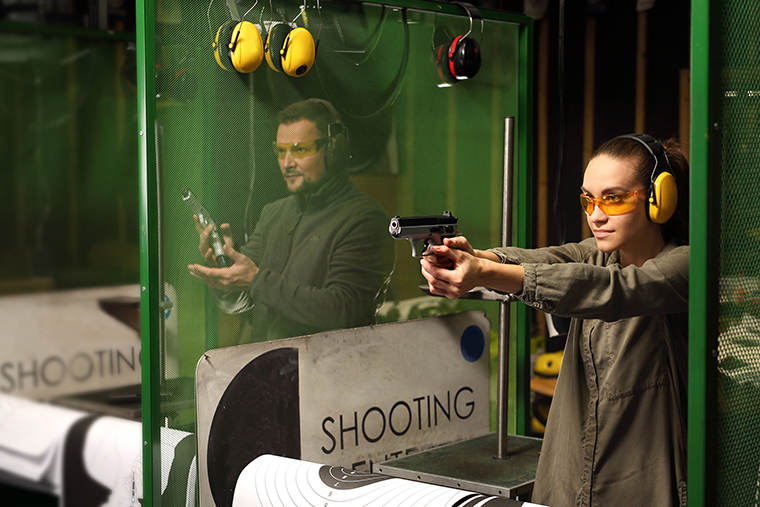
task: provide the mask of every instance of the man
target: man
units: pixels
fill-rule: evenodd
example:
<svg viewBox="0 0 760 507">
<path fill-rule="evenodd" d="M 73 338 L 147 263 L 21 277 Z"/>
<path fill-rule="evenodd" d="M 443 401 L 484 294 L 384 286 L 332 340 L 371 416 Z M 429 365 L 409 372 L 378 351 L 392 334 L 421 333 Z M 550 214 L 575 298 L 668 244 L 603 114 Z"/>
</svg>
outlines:
<svg viewBox="0 0 760 507">
<path fill-rule="evenodd" d="M 207 243 L 214 226 L 203 229 L 195 217 L 200 239 L 200 250 L 209 266 L 195 264 L 188 266 L 190 273 L 205 283 L 221 309 L 229 314 L 250 311 L 251 335 L 241 337 L 241 344 L 304 335 L 332 329 L 355 327 L 373 324 L 378 306 L 382 304 L 394 261 L 394 245 L 387 231 L 388 217 L 378 204 L 355 187 L 346 174 L 348 159 L 348 133 L 335 109 L 326 101 L 311 99 L 290 105 L 278 114 L 278 127 L 274 149 L 281 171 L 291 195 L 265 206 L 249 241 L 238 250 L 234 248 L 229 224 L 222 224 L 220 228 L 225 238 L 224 252 L 235 264 L 225 268 L 219 268 Z"/>
</svg>

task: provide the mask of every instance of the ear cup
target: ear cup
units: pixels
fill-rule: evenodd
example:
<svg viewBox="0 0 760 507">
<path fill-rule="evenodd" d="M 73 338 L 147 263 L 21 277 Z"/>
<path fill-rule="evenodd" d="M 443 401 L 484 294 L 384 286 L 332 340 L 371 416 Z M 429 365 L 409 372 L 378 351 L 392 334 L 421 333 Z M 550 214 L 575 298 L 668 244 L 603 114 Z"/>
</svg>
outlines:
<svg viewBox="0 0 760 507">
<path fill-rule="evenodd" d="M 270 28 L 267 35 L 264 50 L 265 58 L 270 68 L 278 72 L 283 72 L 280 52 L 283 48 L 286 40 L 291 30 L 290 26 L 283 23 L 277 23 Z"/>
<path fill-rule="evenodd" d="M 678 194 L 675 178 L 668 172 L 663 172 L 658 175 L 653 183 L 651 188 L 647 206 L 648 215 L 653 222 L 660 224 L 667 222 L 673 215 L 677 206 Z"/>
<path fill-rule="evenodd" d="M 448 60 L 450 73 L 457 79 L 470 78 L 474 77 L 477 73 L 481 65 L 481 61 L 480 48 L 478 42 L 473 38 L 462 36 L 458 36 L 450 44 L 448 55 Z"/>
<path fill-rule="evenodd" d="M 248 21 L 243 21 L 236 24 L 230 33 L 228 45 L 228 55 L 233 67 L 239 72 L 244 73 L 249 73 L 255 71 L 263 61 L 264 55 L 263 40 L 258 28 L 252 23 Z"/>
<path fill-rule="evenodd" d="M 348 131 L 339 114 L 332 104 L 322 99 L 312 98 L 311 101 L 320 103 L 328 112 L 331 119 L 328 125 L 328 134 L 329 142 L 325 148 L 325 163 L 328 170 L 342 170 L 346 168 L 350 161 L 350 147 Z"/>
<path fill-rule="evenodd" d="M 331 136 L 325 152 L 325 161 L 327 169 L 331 171 L 345 169 L 348 165 L 350 158 L 350 149 L 348 140 L 344 129 L 342 132 L 333 134 Z M 336 128 L 345 129 L 342 125 L 334 124 Z"/>
<path fill-rule="evenodd" d="M 231 67 L 231 62 L 229 61 L 228 48 L 231 32 L 229 29 L 232 21 L 226 21 L 217 30 L 212 47 L 214 51 L 214 56 L 217 63 L 222 69 L 229 71 Z"/>
<path fill-rule="evenodd" d="M 449 85 L 453 85 L 456 81 L 456 79 L 451 73 L 448 58 L 449 44 L 438 46 L 435 51 L 436 65 L 441 83 Z"/>
<path fill-rule="evenodd" d="M 280 59 L 283 72 L 292 77 L 300 77 L 307 73 L 314 64 L 316 53 L 316 48 L 314 40 L 310 32 L 306 28 L 300 27 L 291 30 L 287 35 L 280 51 Z"/>
</svg>

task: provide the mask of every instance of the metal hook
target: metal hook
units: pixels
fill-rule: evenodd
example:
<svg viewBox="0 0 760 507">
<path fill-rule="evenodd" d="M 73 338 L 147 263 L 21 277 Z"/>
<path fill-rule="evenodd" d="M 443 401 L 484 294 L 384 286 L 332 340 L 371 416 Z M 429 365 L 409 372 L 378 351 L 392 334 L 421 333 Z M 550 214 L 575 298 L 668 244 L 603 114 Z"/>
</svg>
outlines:
<svg viewBox="0 0 760 507">
<path fill-rule="evenodd" d="M 250 8 L 243 14 L 242 19 L 244 19 L 247 14 L 252 10 L 255 8 L 258 3 L 258 0 L 256 0 L 251 8 Z"/>
<path fill-rule="evenodd" d="M 306 2 L 304 2 L 304 5 L 300 6 L 299 12 L 296 16 L 291 22 L 291 24 L 295 24 L 298 18 L 302 16 L 306 8 Z"/>
<path fill-rule="evenodd" d="M 213 30 L 211 26 L 210 17 L 210 10 L 213 3 L 213 0 L 211 0 L 208 7 L 207 12 L 207 18 L 209 29 L 213 38 L 214 34 Z"/>
<path fill-rule="evenodd" d="M 471 33 L 473 25 L 473 17 L 470 11 L 468 10 L 467 10 L 469 21 L 469 29 L 467 33 L 463 36 L 463 38 L 467 37 Z M 483 34 L 484 28 L 484 21 L 482 17 L 481 20 L 481 43 L 482 41 Z"/>
</svg>

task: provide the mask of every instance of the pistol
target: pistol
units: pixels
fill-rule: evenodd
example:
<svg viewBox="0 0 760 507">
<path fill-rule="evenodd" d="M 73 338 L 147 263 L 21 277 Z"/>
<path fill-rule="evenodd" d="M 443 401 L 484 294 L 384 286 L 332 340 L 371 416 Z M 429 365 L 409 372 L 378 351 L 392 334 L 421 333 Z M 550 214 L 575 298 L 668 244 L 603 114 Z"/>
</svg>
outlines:
<svg viewBox="0 0 760 507">
<path fill-rule="evenodd" d="M 209 212 L 197 198 L 189 188 L 185 187 L 182 191 L 182 200 L 190 207 L 194 214 L 198 216 L 201 226 L 205 229 L 210 225 L 214 225 L 214 229 L 209 236 L 208 241 L 213 253 L 215 260 L 220 267 L 229 267 L 234 263 L 223 251 L 224 240 Z"/>
<path fill-rule="evenodd" d="M 431 246 L 443 244 L 443 238 L 452 237 L 458 235 L 457 218 L 452 215 L 450 211 L 446 211 L 441 215 L 414 217 L 402 217 L 396 216 L 391 219 L 389 227 L 389 232 L 394 239 L 408 239 L 412 246 L 412 256 L 417 258 L 432 254 Z M 417 246 L 422 245 L 421 254 Z"/>
</svg>

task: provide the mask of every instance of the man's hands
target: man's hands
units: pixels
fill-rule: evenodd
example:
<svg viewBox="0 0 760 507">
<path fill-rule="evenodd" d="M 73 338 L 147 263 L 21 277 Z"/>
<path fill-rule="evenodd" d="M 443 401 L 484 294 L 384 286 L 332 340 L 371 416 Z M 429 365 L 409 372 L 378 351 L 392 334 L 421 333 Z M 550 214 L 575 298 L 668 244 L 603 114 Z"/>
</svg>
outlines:
<svg viewBox="0 0 760 507">
<path fill-rule="evenodd" d="M 210 225 L 203 230 L 196 214 L 194 217 L 196 228 L 199 234 L 199 250 L 208 266 L 196 264 L 187 265 L 190 273 L 210 287 L 228 291 L 241 291 L 247 289 L 259 269 L 253 261 L 241 253 L 235 250 L 231 230 L 229 224 L 221 224 L 220 229 L 224 239 L 224 253 L 234 262 L 232 266 L 224 268 L 218 267 L 208 243 L 208 239 L 215 226 Z"/>
<path fill-rule="evenodd" d="M 214 257 L 213 252 L 209 244 L 209 237 L 214 229 L 214 225 L 209 225 L 204 229 L 200 222 L 198 215 L 194 215 L 195 227 L 199 235 L 199 250 L 208 266 L 216 268 L 218 265 Z M 220 225 L 220 230 L 223 236 L 225 246 L 234 247 L 234 242 L 229 224 L 225 223 Z"/>
</svg>

